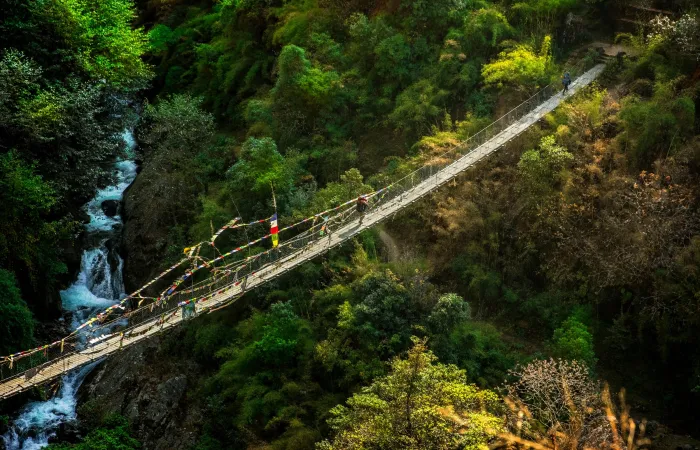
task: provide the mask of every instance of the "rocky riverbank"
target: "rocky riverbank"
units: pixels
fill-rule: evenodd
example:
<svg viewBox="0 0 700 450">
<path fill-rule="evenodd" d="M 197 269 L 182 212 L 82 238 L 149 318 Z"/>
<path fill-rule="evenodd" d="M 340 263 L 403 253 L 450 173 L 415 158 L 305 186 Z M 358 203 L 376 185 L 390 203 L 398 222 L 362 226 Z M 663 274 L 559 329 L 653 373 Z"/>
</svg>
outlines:
<svg viewBox="0 0 700 450">
<path fill-rule="evenodd" d="M 191 394 L 196 388 L 201 375 L 201 368 L 191 359 L 182 360 L 166 354 L 161 348 L 173 336 L 153 339 L 126 349 L 103 363 L 86 378 L 79 392 L 78 419 L 85 425 L 96 424 L 106 416 L 116 413 L 123 415 L 132 425 L 133 436 L 140 441 L 145 449 L 162 450 L 183 450 L 191 448 L 196 442 L 200 434 L 203 421 L 203 409 L 198 398 Z"/>
</svg>

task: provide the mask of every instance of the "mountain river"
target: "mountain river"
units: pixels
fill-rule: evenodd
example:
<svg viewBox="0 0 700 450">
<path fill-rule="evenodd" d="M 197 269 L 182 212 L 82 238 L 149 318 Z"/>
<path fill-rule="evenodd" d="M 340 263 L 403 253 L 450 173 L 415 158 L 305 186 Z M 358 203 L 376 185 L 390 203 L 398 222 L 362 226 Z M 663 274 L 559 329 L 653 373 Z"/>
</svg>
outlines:
<svg viewBox="0 0 700 450">
<path fill-rule="evenodd" d="M 115 184 L 99 190 L 94 197 L 84 208 L 90 217 L 90 221 L 86 226 L 86 239 L 87 245 L 82 255 L 80 271 L 76 281 L 68 288 L 61 292 L 63 309 L 71 312 L 72 319 L 71 328 L 74 329 L 92 314 L 113 304 L 125 296 L 122 274 L 123 262 L 117 251 L 122 228 L 122 221 L 118 209 L 125 191 L 133 181 L 136 175 L 136 163 L 129 159 L 117 161 L 114 167 L 116 180 Z M 97 362 L 79 369 L 63 377 L 60 389 L 54 397 L 46 401 L 29 402 L 13 421 L 8 432 L 0 437 L 7 450 L 33 450 L 40 449 L 48 445 L 50 439 L 55 436 L 60 425 L 76 419 L 77 392 L 82 382 Z M 132 132 L 128 130 L 123 133 L 128 157 L 132 159 L 135 143 Z"/>
</svg>

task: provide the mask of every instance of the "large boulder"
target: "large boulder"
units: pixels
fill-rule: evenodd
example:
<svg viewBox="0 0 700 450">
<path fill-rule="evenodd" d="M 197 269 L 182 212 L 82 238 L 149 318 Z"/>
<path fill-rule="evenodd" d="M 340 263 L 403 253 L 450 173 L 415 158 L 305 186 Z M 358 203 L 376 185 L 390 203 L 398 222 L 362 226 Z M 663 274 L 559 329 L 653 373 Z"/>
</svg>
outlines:
<svg viewBox="0 0 700 450">
<path fill-rule="evenodd" d="M 119 213 L 120 205 L 120 201 L 116 200 L 106 200 L 101 203 L 101 207 L 105 215 L 109 217 L 116 217 Z"/>
<path fill-rule="evenodd" d="M 59 443 L 64 444 L 69 443 L 74 444 L 80 442 L 83 438 L 85 431 L 77 421 L 62 422 L 56 431 L 56 435 L 50 438 L 49 439 L 49 443 Z"/>
</svg>

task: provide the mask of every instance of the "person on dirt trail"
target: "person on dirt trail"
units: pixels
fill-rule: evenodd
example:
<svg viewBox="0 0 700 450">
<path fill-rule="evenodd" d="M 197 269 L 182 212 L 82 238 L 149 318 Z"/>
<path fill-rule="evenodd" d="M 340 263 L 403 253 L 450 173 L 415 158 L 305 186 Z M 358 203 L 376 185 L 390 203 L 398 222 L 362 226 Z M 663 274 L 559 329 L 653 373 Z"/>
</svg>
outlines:
<svg viewBox="0 0 700 450">
<path fill-rule="evenodd" d="M 564 94 L 568 92 L 570 84 L 572 83 L 571 77 L 569 72 L 567 72 L 562 78 L 563 91 L 562 94 Z"/>
<path fill-rule="evenodd" d="M 358 199 L 356 205 L 357 211 L 360 215 L 360 219 L 359 224 L 361 225 L 364 218 L 365 214 L 368 209 L 368 200 L 366 196 L 365 195 L 361 195 Z"/>
</svg>

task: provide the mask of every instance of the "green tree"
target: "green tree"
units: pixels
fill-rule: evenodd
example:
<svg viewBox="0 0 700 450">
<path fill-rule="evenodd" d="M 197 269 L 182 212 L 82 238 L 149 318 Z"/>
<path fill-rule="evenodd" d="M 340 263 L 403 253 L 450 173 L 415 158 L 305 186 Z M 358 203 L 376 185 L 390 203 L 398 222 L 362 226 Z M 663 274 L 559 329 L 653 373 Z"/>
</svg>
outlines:
<svg viewBox="0 0 700 450">
<path fill-rule="evenodd" d="M 271 92 L 274 100 L 273 110 L 278 123 L 282 126 L 283 135 L 285 139 L 294 137 L 304 128 L 312 127 L 314 119 L 327 108 L 331 107 L 338 88 L 339 75 L 334 71 L 326 71 L 314 66 L 307 56 L 306 52 L 303 48 L 293 45 L 287 45 L 282 50 L 278 59 L 278 77 L 274 87 Z"/>
<path fill-rule="evenodd" d="M 548 191 L 558 179 L 560 173 L 573 159 L 573 155 L 563 147 L 556 144 L 554 135 L 543 137 L 538 150 L 528 150 L 522 155 L 518 165 L 518 169 L 523 179 L 526 188 L 537 197 Z"/>
<path fill-rule="evenodd" d="M 212 115 L 202 110 L 200 101 L 187 95 L 173 95 L 146 107 L 136 132 L 141 144 L 139 151 L 143 154 L 144 166 L 127 193 L 125 215 L 135 225 L 126 229 L 125 238 L 133 242 L 143 242 L 129 255 L 135 265 L 142 264 L 156 272 L 155 261 L 161 261 L 164 256 L 169 260 L 182 258 L 182 248 L 191 243 L 187 233 L 202 205 L 199 196 L 207 187 L 210 180 L 206 176 L 211 170 L 204 164 L 199 164 L 203 155 L 212 155 L 206 162 L 213 165 L 214 172 L 223 173 L 224 168 L 220 166 L 219 143 L 214 142 L 214 120 Z M 127 272 L 127 276 L 144 276 Z"/>
<path fill-rule="evenodd" d="M 579 321 L 576 316 L 572 316 L 563 322 L 561 326 L 555 330 L 552 340 L 552 352 L 558 357 L 570 360 L 576 360 L 584 362 L 591 368 L 595 366 L 597 359 L 595 355 L 593 344 L 593 336 L 589 331 L 587 326 Z"/>
<path fill-rule="evenodd" d="M 150 68 L 144 63 L 141 57 L 147 50 L 147 37 L 143 30 L 131 28 L 136 16 L 133 0 L 51 0 L 35 3 L 32 12 L 55 29 L 58 35 L 68 43 L 73 57 L 78 65 L 91 79 L 103 79 L 117 87 L 142 87 L 151 76 Z"/>
<path fill-rule="evenodd" d="M 56 203 L 56 196 L 50 184 L 34 173 L 34 168 L 23 163 L 13 151 L 0 156 L 0 202 L 3 206 L 3 213 L 0 217 L 0 265 L 28 272 L 24 274 L 36 286 L 41 278 L 43 286 L 53 286 L 57 275 L 65 272 L 66 268 L 60 259 L 59 241 L 68 237 L 70 230 L 69 224 L 64 221 L 51 221 L 47 219 Z"/>
<path fill-rule="evenodd" d="M 447 338 L 447 343 L 442 347 L 436 348 L 439 357 L 446 362 L 452 363 L 465 370 L 469 378 L 474 381 L 480 386 L 498 386 L 506 378 L 508 370 L 512 369 L 516 361 L 515 355 L 506 344 L 502 335 L 495 326 L 488 323 L 469 321 L 457 325 Z"/>
<path fill-rule="evenodd" d="M 89 432 L 82 442 L 75 444 L 52 444 L 47 447 L 47 450 L 136 450 L 141 448 L 140 442 L 130 436 L 128 422 L 124 417 L 117 415 L 112 415 L 105 419 L 101 426 Z"/>
<path fill-rule="evenodd" d="M 438 88 L 431 81 L 426 79 L 418 82 L 410 86 L 397 97 L 396 104 L 394 111 L 390 114 L 389 118 L 396 127 L 401 130 L 413 130 L 413 133 L 418 136 L 430 133 L 431 126 L 436 126 L 445 113 L 445 103 L 449 92 Z"/>
<path fill-rule="evenodd" d="M 142 121 L 137 131 L 139 140 L 142 144 L 144 154 L 155 167 L 158 172 L 163 173 L 189 169 L 192 165 L 192 159 L 210 145 L 214 136 L 214 117 L 201 109 L 201 99 L 194 98 L 186 94 L 180 94 L 167 97 L 158 101 L 155 105 L 147 104 L 143 114 Z"/>
<path fill-rule="evenodd" d="M 73 76 L 83 81 L 104 82 L 118 89 L 143 87 L 152 74 L 142 57 L 146 51 L 146 36 L 142 29 L 132 28 L 136 15 L 133 0 L 57 0 L 35 1 L 19 0 L 0 3 L 0 16 L 4 19 L 0 25 L 0 48 L 7 49 L 14 48 L 22 51 L 47 71 L 46 80 L 61 82 Z"/>
<path fill-rule="evenodd" d="M 420 36 L 440 39 L 440 36 L 446 31 L 448 26 L 459 22 L 468 6 L 470 2 L 459 0 L 409 0 L 401 3 L 401 10 L 407 15 L 404 20 L 405 28 L 417 34 L 417 30 L 421 30 Z"/>
<path fill-rule="evenodd" d="M 175 43 L 176 34 L 169 26 L 162 24 L 157 24 L 148 32 L 149 48 L 151 54 L 161 56 L 166 53 L 169 47 Z"/>
<path fill-rule="evenodd" d="M 333 439 L 324 441 L 317 446 L 319 450 L 350 449 L 455 449 L 482 450 L 488 448 L 487 444 L 503 429 L 503 420 L 498 417 L 499 399 L 495 393 L 468 384 L 464 372 L 451 365 L 446 366 L 438 362 L 436 357 L 426 349 L 425 342 L 414 338 L 414 344 L 405 359 L 396 358 L 392 361 L 390 373 L 376 380 L 361 392 L 353 395 L 347 402 L 348 407 L 340 405 L 332 409 L 329 424 L 333 430 Z"/>
<path fill-rule="evenodd" d="M 0 62 L 0 125 L 7 146 L 14 147 L 25 160 L 38 163 L 37 170 L 49 179 L 55 181 L 54 188 L 61 198 L 76 198 L 80 200 L 89 198 L 98 183 L 106 180 L 108 163 L 113 160 L 123 144 L 119 136 L 126 121 L 125 107 L 114 100 L 114 96 L 100 83 L 80 82 L 77 78 L 63 76 L 62 82 L 49 82 L 43 69 L 21 51 L 9 50 L 2 55 Z M 120 119 L 105 119 L 108 110 L 115 114 L 123 115 Z"/>
<path fill-rule="evenodd" d="M 390 270 L 383 273 L 371 273 L 356 282 L 353 286 L 354 295 L 361 300 L 353 308 L 354 324 L 358 333 L 358 339 L 381 351 L 385 355 L 392 356 L 405 348 L 409 342 L 411 330 L 411 324 L 417 322 L 417 309 L 410 292 Z"/>
<path fill-rule="evenodd" d="M 290 166 L 285 159 L 278 151 L 275 141 L 269 137 L 260 139 L 249 137 L 243 145 L 238 161 L 229 169 L 227 174 L 231 190 L 242 197 L 254 194 L 256 199 L 264 202 L 271 198 L 273 186 L 276 194 L 282 196 L 290 192 L 294 184 L 295 168 Z"/>
<path fill-rule="evenodd" d="M 23 349 L 30 348 L 33 340 L 34 321 L 31 313 L 28 308 L 26 303 L 22 300 L 20 292 L 13 274 L 6 270 L 0 268 L 0 354 L 7 355 Z"/>
<path fill-rule="evenodd" d="M 465 101 L 468 96 L 477 93 L 475 89 L 481 78 L 481 58 L 469 58 L 464 47 L 465 35 L 459 30 L 452 30 L 446 37 L 437 67 L 437 73 L 431 82 L 444 89 L 449 96 L 446 106 L 450 106 L 457 102 Z"/>
<path fill-rule="evenodd" d="M 521 44 L 515 44 L 499 54 L 497 60 L 485 65 L 482 70 L 482 75 L 486 84 L 495 86 L 501 89 L 505 88 L 527 92 L 545 85 L 548 83 L 554 68 L 551 51 L 551 36 L 545 36 L 540 51 L 536 52 L 532 47 Z"/>
<path fill-rule="evenodd" d="M 440 297 L 432 312 L 428 318 L 428 322 L 433 332 L 437 334 L 447 334 L 457 325 L 471 318 L 471 309 L 469 304 L 460 296 L 453 293 L 449 293 Z"/>
<path fill-rule="evenodd" d="M 304 409 L 318 388 L 304 379 L 308 361 L 313 351 L 313 342 L 309 324 L 295 313 L 290 302 L 272 304 L 268 313 L 255 313 L 236 327 L 238 341 L 219 351 L 218 355 L 224 361 L 217 373 L 207 382 L 207 390 L 213 400 L 222 401 L 228 426 L 248 425 L 260 430 L 264 429 L 276 436 L 288 431 L 287 438 L 291 439 L 291 435 L 304 434 L 299 429 L 299 419 L 305 415 Z"/>
<path fill-rule="evenodd" d="M 412 327 L 418 324 L 422 313 L 418 299 L 390 270 L 383 272 L 370 272 L 352 283 L 350 292 L 342 289 L 329 288 L 315 295 L 322 302 L 326 302 L 329 296 L 338 303 L 335 326 L 328 330 L 327 338 L 319 343 L 316 348 L 317 356 L 327 370 L 338 377 L 338 383 L 347 388 L 359 381 L 365 382 L 385 372 L 382 361 L 392 357 L 409 347 Z M 357 256 L 356 261 L 360 261 L 365 254 L 362 250 Z M 356 262 L 355 269 L 365 264 Z"/>
<path fill-rule="evenodd" d="M 392 35 L 380 41 L 374 49 L 375 57 L 375 69 L 377 74 L 385 80 L 393 84 L 403 84 L 409 82 L 412 76 L 411 46 L 405 36 L 399 33 Z"/>
<path fill-rule="evenodd" d="M 623 142 L 627 143 L 632 151 L 632 159 L 638 167 L 643 168 L 648 167 L 655 159 L 676 149 L 695 130 L 695 103 L 690 97 L 683 95 L 675 95 L 673 82 L 667 83 L 657 82 L 654 86 L 654 93 L 652 99 L 645 101 L 635 96 L 629 97 L 624 100 L 622 109 L 619 115 L 624 132 L 622 136 Z"/>
<path fill-rule="evenodd" d="M 483 8 L 472 12 L 465 20 L 463 36 L 466 42 L 466 50 L 473 53 L 486 56 L 497 47 L 500 42 L 513 36 L 516 31 L 509 23 L 507 19 L 503 13 L 494 8 Z"/>
<path fill-rule="evenodd" d="M 17 124 L 18 109 L 21 103 L 27 101 L 29 95 L 37 91 L 39 87 L 38 83 L 43 72 L 36 62 L 29 58 L 22 52 L 15 49 L 7 49 L 3 54 L 0 63 L 0 119 L 3 124 Z"/>
<path fill-rule="evenodd" d="M 517 17 L 521 25 L 522 30 L 535 36 L 539 37 L 553 28 L 555 21 L 569 11 L 582 3 L 580 0 L 530 0 L 526 1 L 516 2 L 510 7 L 512 14 Z M 586 2 L 591 3 L 598 0 L 589 0 Z"/>
<path fill-rule="evenodd" d="M 368 193 L 372 191 L 372 187 L 364 182 L 361 172 L 357 169 L 353 168 L 340 175 L 340 182 L 330 182 L 322 189 L 316 192 L 310 209 L 314 212 L 324 211 L 355 198 L 362 194 Z"/>
</svg>

